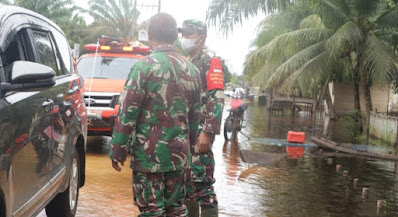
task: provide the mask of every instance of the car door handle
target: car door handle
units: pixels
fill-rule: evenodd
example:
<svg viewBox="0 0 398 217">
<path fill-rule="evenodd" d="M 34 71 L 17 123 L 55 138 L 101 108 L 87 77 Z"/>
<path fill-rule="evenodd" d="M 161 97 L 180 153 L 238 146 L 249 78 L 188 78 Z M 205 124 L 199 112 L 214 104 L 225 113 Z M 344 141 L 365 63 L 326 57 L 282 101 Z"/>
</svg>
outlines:
<svg viewBox="0 0 398 217">
<path fill-rule="evenodd" d="M 79 87 L 78 86 L 74 86 L 68 90 L 68 95 L 72 95 L 76 93 L 79 89 Z"/>
<path fill-rule="evenodd" d="M 46 99 L 42 104 L 42 108 L 46 108 L 50 106 L 54 105 L 54 101 L 51 99 Z"/>
</svg>

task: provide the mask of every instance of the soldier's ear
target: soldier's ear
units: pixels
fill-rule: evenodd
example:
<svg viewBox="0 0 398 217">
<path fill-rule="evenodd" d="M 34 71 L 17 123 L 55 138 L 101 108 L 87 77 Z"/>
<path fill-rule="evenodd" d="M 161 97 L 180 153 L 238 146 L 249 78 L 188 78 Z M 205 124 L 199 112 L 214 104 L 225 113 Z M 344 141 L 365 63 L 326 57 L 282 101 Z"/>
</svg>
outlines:
<svg viewBox="0 0 398 217">
<path fill-rule="evenodd" d="M 152 37 L 151 32 L 148 28 L 147 33 L 148 37 L 148 41 L 152 40 Z"/>
</svg>

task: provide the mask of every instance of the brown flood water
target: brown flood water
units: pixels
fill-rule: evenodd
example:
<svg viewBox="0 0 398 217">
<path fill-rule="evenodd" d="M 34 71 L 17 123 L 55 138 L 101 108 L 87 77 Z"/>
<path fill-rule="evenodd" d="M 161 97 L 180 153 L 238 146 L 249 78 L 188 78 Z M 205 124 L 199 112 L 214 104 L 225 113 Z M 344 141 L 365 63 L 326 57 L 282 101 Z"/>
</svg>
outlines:
<svg viewBox="0 0 398 217">
<path fill-rule="evenodd" d="M 239 134 L 237 142 L 226 144 L 222 135 L 217 136 L 213 148 L 216 164 L 215 176 L 216 180 L 215 187 L 219 202 L 219 216 L 227 216 L 310 217 L 325 216 L 348 217 L 367 217 L 376 216 L 376 207 L 377 200 L 384 199 L 386 205 L 384 213 L 378 216 L 398 216 L 398 165 L 393 162 L 381 162 L 377 161 L 351 158 L 333 158 L 333 164 L 328 164 L 326 159 L 313 157 L 310 148 L 306 148 L 303 156 L 283 159 L 270 165 L 262 167 L 244 163 L 239 156 L 239 149 L 247 149 L 265 152 L 282 153 L 287 151 L 286 147 L 274 146 L 258 143 L 254 138 L 286 138 L 287 130 L 305 131 L 308 137 L 314 134 L 326 135 L 342 142 L 350 142 L 352 134 L 340 126 L 334 124 L 324 127 L 322 118 L 309 118 L 307 114 L 301 112 L 293 119 L 290 114 L 280 113 L 266 114 L 264 106 L 260 106 L 254 101 L 245 113 L 246 124 L 243 132 L 252 138 L 252 141 Z M 77 213 L 77 217 L 94 216 L 98 217 L 115 216 L 137 216 L 139 212 L 132 199 L 131 172 L 129 165 L 125 165 L 121 173 L 114 171 L 108 156 L 110 137 L 89 137 L 87 146 L 86 183 L 80 191 Z M 360 193 L 365 186 L 370 188 L 369 198 L 363 200 Z M 354 178 L 360 178 L 359 189 L 354 189 L 351 183 Z M 229 106 L 226 102 L 223 119 L 227 118 Z M 345 178 L 342 177 L 342 170 L 347 170 L 349 175 Z M 340 164 L 342 168 L 340 172 L 336 172 L 336 164 Z M 45 216 L 44 210 L 39 216 Z"/>
</svg>

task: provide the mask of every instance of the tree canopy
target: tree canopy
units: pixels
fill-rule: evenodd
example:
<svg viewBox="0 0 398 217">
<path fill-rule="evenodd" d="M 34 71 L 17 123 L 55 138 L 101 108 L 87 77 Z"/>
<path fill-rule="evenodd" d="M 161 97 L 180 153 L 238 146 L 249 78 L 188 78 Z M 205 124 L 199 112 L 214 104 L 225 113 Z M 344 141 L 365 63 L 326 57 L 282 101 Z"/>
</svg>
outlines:
<svg viewBox="0 0 398 217">
<path fill-rule="evenodd" d="M 94 19 L 93 25 L 91 23 L 91 28 L 92 34 L 97 36 L 100 34 L 104 34 L 116 37 L 129 37 L 136 34 L 136 32 L 133 32 L 133 28 L 136 23 L 138 12 L 134 10 L 133 1 L 129 0 L 90 0 L 89 2 L 90 8 L 89 13 Z"/>
</svg>

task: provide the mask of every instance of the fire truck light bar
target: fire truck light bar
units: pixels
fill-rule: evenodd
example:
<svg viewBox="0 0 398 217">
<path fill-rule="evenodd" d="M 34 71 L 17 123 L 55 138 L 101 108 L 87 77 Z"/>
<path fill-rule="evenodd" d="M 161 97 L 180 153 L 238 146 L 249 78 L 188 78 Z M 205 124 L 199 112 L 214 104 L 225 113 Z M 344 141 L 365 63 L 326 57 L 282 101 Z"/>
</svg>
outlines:
<svg viewBox="0 0 398 217">
<path fill-rule="evenodd" d="M 129 46 L 131 47 L 127 46 L 124 46 L 123 49 L 123 51 L 130 52 L 134 51 L 133 50 L 133 47 Z"/>
<path fill-rule="evenodd" d="M 107 51 L 111 50 L 111 47 L 110 46 L 106 46 L 102 45 L 101 47 L 100 45 L 100 50 Z"/>
<path fill-rule="evenodd" d="M 105 52 L 105 51 L 109 52 L 113 52 L 120 53 L 120 52 L 125 53 L 147 54 L 150 52 L 150 48 L 146 46 L 114 46 L 102 45 L 98 46 L 95 44 L 89 44 L 85 45 L 85 47 L 86 50 L 94 52 L 97 51 L 97 47 L 98 48 L 98 52 Z"/>
</svg>

